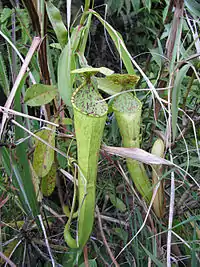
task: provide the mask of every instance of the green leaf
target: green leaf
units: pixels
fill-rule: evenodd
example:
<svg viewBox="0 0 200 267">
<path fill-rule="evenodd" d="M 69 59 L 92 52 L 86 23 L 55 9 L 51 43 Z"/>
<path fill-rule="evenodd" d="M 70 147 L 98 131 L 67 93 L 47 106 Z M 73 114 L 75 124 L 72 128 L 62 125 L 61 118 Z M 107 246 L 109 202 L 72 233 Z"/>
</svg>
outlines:
<svg viewBox="0 0 200 267">
<path fill-rule="evenodd" d="M 101 17 L 98 13 L 94 11 L 89 11 L 98 18 L 104 27 L 105 27 L 113 41 L 116 47 L 125 66 L 128 73 L 129 74 L 135 74 L 135 70 L 134 70 L 132 62 L 130 58 L 130 56 L 127 49 L 126 48 L 122 37 L 108 22 L 101 18 Z"/>
<path fill-rule="evenodd" d="M 90 260 L 88 261 L 89 267 L 97 267 L 97 264 L 95 259 Z M 79 265 L 79 267 L 86 267 L 85 263 L 81 263 L 83 264 Z"/>
<path fill-rule="evenodd" d="M 71 36 L 70 41 L 64 48 L 60 56 L 58 64 L 58 90 L 64 102 L 68 107 L 71 116 L 71 109 L 72 105 L 71 103 L 72 89 L 75 75 L 70 72 L 76 68 L 76 59 L 75 52 L 78 47 L 84 27 L 83 26 L 80 30 L 80 27 L 76 27 L 73 31 Z"/>
<path fill-rule="evenodd" d="M 140 8 L 140 0 L 131 0 L 131 1 L 134 11 L 138 12 Z"/>
<path fill-rule="evenodd" d="M 69 45 L 66 45 L 61 54 L 59 59 L 58 68 L 58 88 L 60 95 L 62 98 L 65 104 L 70 107 L 72 106 L 71 102 L 72 90 L 72 86 L 70 73 L 71 69 L 71 62 L 75 55 L 70 53 L 72 52 L 68 50 L 70 49 Z"/>
<path fill-rule="evenodd" d="M 49 46 L 56 49 L 61 50 L 62 50 L 62 48 L 60 44 L 58 43 L 51 43 Z"/>
<path fill-rule="evenodd" d="M 33 167 L 36 173 L 39 177 L 43 177 L 47 175 L 49 172 L 51 168 L 54 161 L 54 151 L 53 149 L 37 139 L 36 138 L 35 145 L 36 146 L 35 149 L 33 159 Z M 52 146 L 55 147 L 55 131 L 52 130 L 52 131 L 45 129 L 35 134 L 42 139 L 47 142 Z"/>
<path fill-rule="evenodd" d="M 161 43 L 159 39 L 157 37 L 158 46 L 157 48 L 149 49 L 153 59 L 155 61 L 161 70 L 161 68 L 164 61 L 163 58 L 163 51 Z"/>
<path fill-rule="evenodd" d="M 39 228 L 40 228 L 39 222 L 36 216 L 39 214 L 39 205 L 38 205 L 36 193 L 34 188 L 32 172 L 31 170 L 27 153 L 28 144 L 28 140 L 24 140 L 21 144 L 17 145 L 15 151 L 12 151 L 13 155 L 12 161 L 9 154 L 9 159 L 12 164 L 11 173 L 15 173 L 16 182 L 20 188 L 19 193 L 19 198 L 25 210 L 25 205 L 29 207 L 28 214 L 36 218 L 36 222 Z M 28 112 L 25 105 L 21 103 L 21 92 L 23 92 L 23 87 L 27 77 L 26 73 L 21 81 L 17 91 L 15 95 L 14 104 L 14 110 L 21 112 L 22 106 L 24 106 L 24 111 L 27 115 Z M 27 137 L 26 132 L 21 128 L 16 125 L 14 129 L 14 133 L 16 140 L 19 140 Z M 30 130 L 28 121 L 24 120 L 21 116 L 16 116 L 16 122 L 23 126 L 25 123 Z M 22 202 L 23 198 L 25 200 Z"/>
<path fill-rule="evenodd" d="M 60 168 L 65 169 L 67 166 L 68 162 L 66 158 L 58 153 L 56 155 L 58 163 Z M 56 143 L 58 149 L 61 151 L 66 152 L 66 148 L 67 148 L 69 144 L 68 145 L 67 140 L 58 139 L 57 141 L 57 145 Z"/>
<path fill-rule="evenodd" d="M 122 91 L 122 86 L 118 84 L 114 84 L 111 80 L 107 79 L 107 77 L 105 78 L 96 78 L 96 80 L 98 85 L 98 89 L 102 90 L 103 91 L 110 95 L 113 95 Z"/>
<path fill-rule="evenodd" d="M 122 229 L 118 227 L 112 229 L 114 230 L 116 235 L 121 239 L 125 242 L 123 243 L 127 243 L 128 237 L 128 233 Z"/>
<path fill-rule="evenodd" d="M 63 118 L 62 120 L 62 124 L 65 125 L 72 125 L 73 124 L 73 120 L 69 118 Z"/>
<path fill-rule="evenodd" d="M 58 68 L 58 90 L 65 104 L 69 107 L 73 106 L 72 105 L 71 102 L 72 90 L 74 74 L 71 74 L 71 70 L 75 69 L 76 64 L 75 61 L 75 55 L 73 51 L 71 50 L 69 45 L 66 45 L 61 54 L 59 59 Z"/>
<path fill-rule="evenodd" d="M 97 78 L 98 88 L 107 93 L 111 95 L 113 95 L 120 92 L 124 90 L 133 89 L 135 85 L 138 81 L 139 80 L 139 76 L 126 74 L 113 74 L 104 78 Z"/>
<path fill-rule="evenodd" d="M 27 105 L 32 106 L 40 106 L 49 103 L 55 97 L 57 93 L 57 89 L 55 87 L 48 85 L 39 84 L 35 84 L 28 88 L 25 94 L 24 101 Z"/>
<path fill-rule="evenodd" d="M 177 130 L 176 123 L 177 125 L 178 111 L 178 107 L 180 99 L 181 88 L 181 84 L 183 80 L 186 76 L 186 74 L 190 66 L 188 63 L 181 68 L 177 74 L 175 79 L 174 86 L 172 93 L 172 124 L 173 140 L 175 140 Z"/>
<path fill-rule="evenodd" d="M 104 67 L 94 68 L 90 66 L 86 67 L 78 69 L 71 71 L 71 73 L 76 74 L 82 74 L 91 75 L 89 76 L 94 75 L 99 72 L 100 73 L 106 76 L 108 76 L 114 73 L 114 71 L 113 71 L 108 68 Z"/>
<path fill-rule="evenodd" d="M 145 7 L 147 8 L 150 13 L 151 9 L 151 0 L 145 0 L 144 3 Z"/>
<path fill-rule="evenodd" d="M 34 184 L 27 182 L 24 187 L 23 180 L 24 180 L 23 173 L 20 172 L 20 165 L 18 168 L 18 163 L 16 162 L 15 157 L 7 148 L 3 147 L 0 150 L 1 155 L 2 159 L 2 163 L 6 173 L 10 178 L 12 175 L 13 185 L 18 189 L 17 191 L 20 202 L 25 212 L 28 214 L 32 213 L 32 209 L 34 206 L 30 206 L 35 204 L 35 209 L 35 213 L 33 212 L 35 216 L 39 213 L 39 209 L 36 201 L 36 196 L 34 196 L 35 198 L 32 198 L 32 194 L 34 195 L 34 190 L 33 185 Z M 28 189 L 30 190 L 30 194 L 26 193 Z M 34 199 L 32 203 L 30 202 Z M 30 178 L 29 176 L 28 179 Z"/>
<path fill-rule="evenodd" d="M 58 9 L 49 1 L 47 1 L 46 4 L 46 8 L 49 19 L 51 23 L 56 34 L 58 40 L 61 46 L 62 47 L 64 47 L 66 45 L 67 41 L 67 35 L 68 33 L 66 28 L 62 20 L 59 9 Z"/>
<path fill-rule="evenodd" d="M 162 262 L 158 260 L 156 256 L 154 255 L 149 251 L 141 244 L 142 247 L 146 253 L 156 265 L 156 266 L 160 267 L 164 267 L 165 266 Z"/>
<path fill-rule="evenodd" d="M 190 11 L 195 15 L 198 17 L 200 17 L 200 2 L 199 4 L 198 0 L 185 0 L 185 4 Z"/>
<path fill-rule="evenodd" d="M 82 35 L 81 42 L 79 47 L 79 51 L 82 55 L 83 54 L 85 53 L 86 45 L 87 47 L 88 37 L 90 33 L 91 27 L 92 18 L 92 14 L 88 14 L 90 15 L 87 18 L 87 22 L 85 26 L 84 27 Z"/>
<path fill-rule="evenodd" d="M 56 185 L 56 172 L 57 170 L 56 165 L 57 164 L 53 163 L 50 170 L 47 175 L 42 178 L 41 187 L 41 191 L 44 196 L 50 196 L 54 190 Z"/>
<path fill-rule="evenodd" d="M 76 266 L 79 261 L 79 259 L 82 253 L 80 250 L 81 249 L 74 249 L 70 248 L 66 251 L 68 252 L 64 254 L 62 261 L 63 267 L 67 267 Z"/>
<path fill-rule="evenodd" d="M 1 14 L 0 19 L 1 24 L 7 23 L 13 12 L 13 10 L 9 8 L 4 8 L 1 10 Z"/>
<path fill-rule="evenodd" d="M 6 65 L 2 56 L 2 52 L 0 52 L 0 83 L 4 92 L 7 97 L 8 97 L 9 93 L 10 93 L 9 82 L 7 72 Z"/>
<path fill-rule="evenodd" d="M 126 210 L 126 206 L 122 200 L 118 198 L 113 194 L 109 193 L 111 194 L 109 194 L 110 200 L 113 205 L 114 206 L 122 212 L 125 212 Z"/>
</svg>

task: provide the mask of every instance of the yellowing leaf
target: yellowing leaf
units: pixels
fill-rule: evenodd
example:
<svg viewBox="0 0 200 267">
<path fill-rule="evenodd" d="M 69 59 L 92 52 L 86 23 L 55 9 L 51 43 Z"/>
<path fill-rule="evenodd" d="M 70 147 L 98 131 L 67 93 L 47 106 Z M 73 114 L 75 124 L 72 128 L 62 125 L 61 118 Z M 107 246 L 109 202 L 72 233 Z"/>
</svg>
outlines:
<svg viewBox="0 0 200 267">
<path fill-rule="evenodd" d="M 36 147 L 34 152 L 33 161 L 33 167 L 36 173 L 39 177 L 43 177 L 47 175 L 50 170 L 52 165 L 54 161 L 54 151 L 53 149 L 37 139 L 36 140 Z M 45 141 L 50 145 L 54 147 L 55 147 L 55 132 L 50 130 L 44 129 L 46 130 L 42 130 L 36 134 L 39 137 Z"/>
<path fill-rule="evenodd" d="M 57 93 L 57 89 L 55 87 L 48 85 L 38 84 L 34 84 L 34 85 L 28 88 L 25 94 L 24 101 L 27 105 L 32 106 L 40 106 L 48 103 L 55 97 Z"/>
<path fill-rule="evenodd" d="M 50 196 L 54 190 L 56 185 L 56 165 L 57 164 L 53 163 L 50 170 L 47 175 L 42 178 L 41 188 L 41 192 L 42 192 L 44 196 Z"/>
<path fill-rule="evenodd" d="M 105 67 L 94 68 L 90 66 L 89 66 L 87 67 L 86 67 L 78 69 L 71 71 L 71 73 L 76 74 L 85 74 L 91 76 L 89 75 L 94 75 L 99 72 L 100 73 L 104 75 L 108 76 L 114 73 L 115 72 Z"/>
<path fill-rule="evenodd" d="M 104 78 L 97 78 L 98 88 L 107 93 L 111 95 L 113 95 L 120 92 L 124 90 L 133 89 L 139 79 L 139 76 L 135 75 L 123 74 L 113 74 Z"/>
<path fill-rule="evenodd" d="M 169 161 L 147 152 L 139 148 L 132 148 L 118 147 L 114 147 L 102 145 L 102 149 L 108 153 L 113 155 L 117 155 L 122 157 L 129 158 L 139 161 L 146 164 L 157 164 L 170 165 L 174 165 Z"/>
</svg>

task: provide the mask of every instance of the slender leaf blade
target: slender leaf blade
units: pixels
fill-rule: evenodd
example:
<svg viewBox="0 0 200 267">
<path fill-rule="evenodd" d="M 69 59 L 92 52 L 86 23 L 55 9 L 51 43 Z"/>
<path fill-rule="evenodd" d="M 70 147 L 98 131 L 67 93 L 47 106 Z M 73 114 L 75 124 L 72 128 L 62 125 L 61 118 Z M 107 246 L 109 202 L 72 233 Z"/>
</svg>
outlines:
<svg viewBox="0 0 200 267">
<path fill-rule="evenodd" d="M 56 34 L 58 40 L 62 48 L 63 47 L 66 45 L 67 41 L 67 35 L 68 33 L 66 28 L 62 20 L 62 18 L 59 9 L 58 9 L 49 1 L 47 1 L 46 4 L 46 8 L 49 19 L 51 23 Z"/>
<path fill-rule="evenodd" d="M 106 29 L 107 30 L 115 45 L 117 50 L 118 50 L 120 56 L 127 70 L 128 74 L 135 74 L 135 69 L 134 71 L 133 65 L 129 56 L 127 52 L 123 47 L 125 45 L 122 37 L 108 22 L 101 18 L 101 17 L 98 13 L 94 11 L 89 11 L 97 17 Z M 122 44 L 123 42 L 123 45 Z"/>
<path fill-rule="evenodd" d="M 181 84 L 190 66 L 191 65 L 187 64 L 183 66 L 178 72 L 175 79 L 174 86 L 172 93 L 172 126 L 173 140 L 175 140 L 176 136 L 177 128 L 176 123 L 177 125 L 178 111 L 178 107 L 180 99 L 181 88 Z"/>
</svg>

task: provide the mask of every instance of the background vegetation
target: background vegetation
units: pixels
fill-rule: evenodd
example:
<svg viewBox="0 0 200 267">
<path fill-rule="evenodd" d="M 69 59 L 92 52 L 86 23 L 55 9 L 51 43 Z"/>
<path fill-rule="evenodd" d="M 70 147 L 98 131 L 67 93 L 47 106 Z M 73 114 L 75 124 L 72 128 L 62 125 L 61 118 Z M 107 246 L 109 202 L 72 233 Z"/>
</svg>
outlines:
<svg viewBox="0 0 200 267">
<path fill-rule="evenodd" d="M 84 1 L 52 1 L 53 7 L 49 1 L 11 1 L 0 1 L 0 44 L 1 134 L 0 151 L 1 155 L 0 184 L 0 261 L 2 266 L 196 266 L 200 265 L 199 243 L 200 235 L 199 221 L 200 133 L 200 85 L 199 68 L 200 49 L 199 32 L 200 4 L 198 0 L 164 0 L 130 0 Z M 154 192 L 152 200 L 148 201 L 136 187 L 126 165 L 127 152 L 123 149 L 116 152 L 110 148 L 124 146 L 112 105 L 116 95 L 111 96 L 104 90 L 101 94 L 108 104 L 108 113 L 104 130 L 99 158 L 95 200 L 96 206 L 93 230 L 85 248 L 71 248 L 66 244 L 63 232 L 67 222 L 68 206 L 73 208 L 76 174 L 77 146 L 73 112 L 70 98 L 75 89 L 87 80 L 104 77 L 105 69 L 99 67 L 105 67 L 119 74 L 139 75 L 138 84 L 129 87 L 142 103 L 142 115 L 140 136 L 138 138 L 142 150 L 136 154 L 145 167 L 150 184 L 150 190 Z M 84 70 L 83 76 L 76 70 L 89 66 L 100 68 L 94 72 Z M 159 139 L 164 145 L 164 152 L 160 148 L 152 151 L 153 144 Z M 70 218 L 70 230 L 76 235 L 77 221 Z M 156 166 L 153 161 L 144 151 L 158 155 Z M 155 199 L 159 184 L 161 191 L 161 200 Z M 161 214 L 156 212 L 155 203 L 160 205 Z M 167 164 L 163 166 L 161 158 L 166 158 Z M 111 88 L 116 91 L 116 86 L 112 82 Z M 88 217 L 87 221 L 89 225 L 93 218 Z M 74 210 L 79 206 L 75 203 Z"/>
</svg>

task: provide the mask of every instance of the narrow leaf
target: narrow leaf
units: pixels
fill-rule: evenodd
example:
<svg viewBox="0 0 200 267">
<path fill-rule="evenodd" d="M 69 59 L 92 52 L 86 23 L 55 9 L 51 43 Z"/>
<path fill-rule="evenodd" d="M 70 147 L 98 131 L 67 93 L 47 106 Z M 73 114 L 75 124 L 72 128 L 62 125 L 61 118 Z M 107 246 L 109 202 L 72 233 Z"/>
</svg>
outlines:
<svg viewBox="0 0 200 267">
<path fill-rule="evenodd" d="M 46 8 L 49 19 L 51 23 L 56 34 L 58 40 L 61 46 L 62 47 L 64 47 L 66 45 L 67 41 L 67 30 L 62 20 L 62 18 L 59 9 L 58 9 L 49 1 L 47 1 L 46 4 Z"/>
<path fill-rule="evenodd" d="M 198 0 L 185 0 L 185 4 L 187 7 L 192 13 L 198 17 L 200 17 L 200 4 Z"/>
<path fill-rule="evenodd" d="M 6 96 L 8 96 L 10 92 L 9 87 L 9 82 L 7 74 L 6 66 L 4 60 L 2 56 L 2 52 L 0 52 L 0 83 Z M 2 96 L 1 97 L 2 99 Z"/>
<path fill-rule="evenodd" d="M 72 75 L 70 75 L 71 70 L 74 69 L 75 69 L 75 57 L 73 51 L 72 52 L 69 45 L 70 44 L 66 45 L 61 54 L 59 59 L 58 68 L 58 88 L 60 95 L 67 106 L 70 107 L 72 106 L 71 102 L 72 90 Z"/>
<path fill-rule="evenodd" d="M 134 69 L 130 58 L 127 52 L 124 48 L 123 46 L 125 46 L 122 36 L 107 22 L 103 19 L 101 17 L 98 13 L 94 11 L 90 11 L 91 13 L 97 17 L 106 29 L 107 30 L 115 45 L 117 50 L 118 50 L 120 56 L 127 70 L 128 74 L 135 74 L 135 70 Z"/>
<path fill-rule="evenodd" d="M 155 155 L 153 155 L 139 148 L 134 148 L 116 147 L 112 147 L 103 145 L 102 148 L 105 151 L 110 154 L 117 155 L 122 157 L 129 158 L 139 161 L 146 164 L 159 164 L 168 165 L 172 165 L 172 163 L 166 160 Z"/>
<path fill-rule="evenodd" d="M 149 251 L 141 244 L 142 247 L 146 253 L 150 258 L 156 265 L 156 266 L 160 267 L 164 267 L 165 266 L 162 262 L 158 260 L 156 256 L 154 255 Z"/>
<path fill-rule="evenodd" d="M 145 6 L 148 10 L 150 13 L 151 9 L 151 2 L 153 1 L 149 0 L 145 0 L 144 3 L 145 1 Z"/>
<path fill-rule="evenodd" d="M 140 8 L 140 0 L 131 0 L 131 1 L 134 11 L 138 12 Z"/>
<path fill-rule="evenodd" d="M 97 264 L 95 259 L 91 259 L 93 260 L 88 260 L 88 265 L 87 266 L 92 267 L 97 267 Z M 81 263 L 83 264 L 79 265 L 79 267 L 86 267 L 86 265 L 85 263 Z"/>
<path fill-rule="evenodd" d="M 177 74 L 175 79 L 174 86 L 172 93 L 172 125 L 173 139 L 174 141 L 176 137 L 177 127 L 176 127 L 178 115 L 178 107 L 180 99 L 181 88 L 181 84 L 186 75 L 187 72 L 190 66 L 188 63 L 181 68 Z"/>
</svg>

